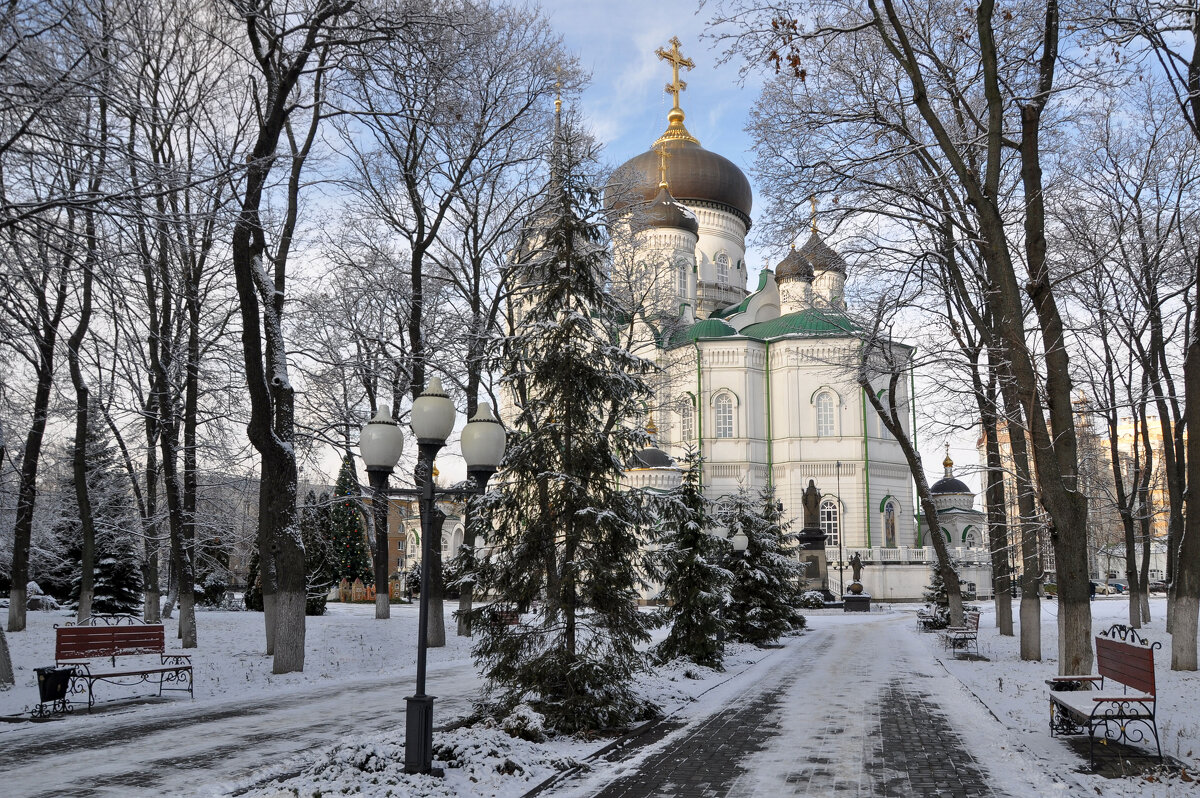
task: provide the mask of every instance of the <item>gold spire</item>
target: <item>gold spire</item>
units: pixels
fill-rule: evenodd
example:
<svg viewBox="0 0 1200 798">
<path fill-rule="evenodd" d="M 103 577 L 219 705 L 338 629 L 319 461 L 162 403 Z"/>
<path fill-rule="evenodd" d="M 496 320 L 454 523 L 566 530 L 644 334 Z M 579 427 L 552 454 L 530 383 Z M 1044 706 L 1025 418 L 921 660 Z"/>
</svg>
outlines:
<svg viewBox="0 0 1200 798">
<path fill-rule="evenodd" d="M 561 113 L 562 105 L 561 88 L 562 84 L 560 75 L 561 67 L 555 66 L 556 78 L 556 87 L 555 110 L 556 116 Z"/>
<path fill-rule="evenodd" d="M 667 162 L 671 155 L 663 143 L 656 147 L 660 155 L 660 182 L 659 187 L 662 189 L 669 189 L 667 177 Z"/>
<path fill-rule="evenodd" d="M 943 465 L 946 470 L 944 475 L 948 478 L 952 477 L 953 462 L 950 456 L 948 441 L 945 445 L 946 456 L 943 462 Z"/>
<path fill-rule="evenodd" d="M 657 434 L 657 427 L 651 418 L 646 424 L 645 431 L 652 440 Z"/>
<path fill-rule="evenodd" d="M 817 235 L 817 225 L 816 218 L 817 200 L 814 194 L 810 196 L 811 216 L 811 230 L 813 235 Z"/>
<path fill-rule="evenodd" d="M 668 61 L 672 66 L 672 81 L 666 85 L 665 91 L 673 95 L 673 106 L 668 115 L 668 128 L 655 143 L 657 145 L 667 140 L 681 140 L 699 143 L 686 129 L 683 124 L 685 115 L 680 106 L 680 94 L 688 85 L 679 78 L 680 66 L 690 71 L 695 65 L 691 59 L 683 57 L 679 49 L 681 43 L 677 36 L 670 39 L 671 49 L 657 48 L 656 54 L 660 60 Z"/>
</svg>

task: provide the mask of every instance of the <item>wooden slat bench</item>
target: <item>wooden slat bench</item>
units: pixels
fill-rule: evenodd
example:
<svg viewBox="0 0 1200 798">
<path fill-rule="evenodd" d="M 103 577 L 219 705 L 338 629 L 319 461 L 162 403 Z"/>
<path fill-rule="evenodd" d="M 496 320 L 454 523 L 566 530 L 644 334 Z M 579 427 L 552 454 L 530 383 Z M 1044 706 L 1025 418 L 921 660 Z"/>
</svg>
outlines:
<svg viewBox="0 0 1200 798">
<path fill-rule="evenodd" d="M 1101 742 L 1146 743 L 1148 734 L 1153 737 L 1160 761 L 1162 754 L 1156 724 L 1156 693 L 1153 652 L 1161 643 L 1149 644 L 1132 629 L 1118 623 L 1095 638 L 1097 675 L 1062 675 L 1046 681 L 1050 688 L 1050 728 L 1052 736 L 1089 733 L 1089 763 L 1094 766 L 1094 746 L 1099 732 Z"/>
<path fill-rule="evenodd" d="M 965 612 L 963 618 L 963 625 L 956 627 L 952 626 L 939 630 L 945 647 L 954 651 L 957 658 L 959 650 L 968 653 L 973 644 L 978 657 L 978 629 L 980 614 L 976 612 Z"/>
<path fill-rule="evenodd" d="M 59 627 L 56 631 L 56 665 L 75 667 L 69 692 L 73 695 L 87 692 L 89 712 L 95 704 L 94 687 L 97 681 L 126 686 L 158 681 L 158 696 L 167 690 L 185 691 L 194 697 L 191 659 L 188 655 L 166 653 L 163 625 L 128 625 Z M 155 654 L 159 657 L 158 664 L 145 661 L 118 668 L 116 658 Z"/>
<path fill-rule="evenodd" d="M 925 609 L 919 609 L 916 614 L 916 627 L 918 632 L 927 632 L 935 630 L 938 622 L 936 612 Z"/>
</svg>

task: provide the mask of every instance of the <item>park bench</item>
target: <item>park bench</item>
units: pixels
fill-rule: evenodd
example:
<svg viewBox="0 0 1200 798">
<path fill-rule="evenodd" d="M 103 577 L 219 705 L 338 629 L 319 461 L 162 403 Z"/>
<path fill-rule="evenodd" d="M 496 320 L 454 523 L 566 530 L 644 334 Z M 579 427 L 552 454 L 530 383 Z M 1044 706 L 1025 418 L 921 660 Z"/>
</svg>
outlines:
<svg viewBox="0 0 1200 798">
<path fill-rule="evenodd" d="M 1145 743 L 1148 734 L 1153 736 L 1160 762 L 1162 755 L 1156 723 L 1156 695 L 1153 652 L 1161 643 L 1150 644 L 1129 627 L 1117 623 L 1095 638 L 1097 674 L 1056 676 L 1046 681 L 1050 688 L 1050 736 L 1080 734 L 1086 731 L 1089 737 L 1089 764 L 1094 766 L 1095 741 L 1099 732 L 1101 742 Z"/>
<path fill-rule="evenodd" d="M 917 611 L 916 616 L 916 627 L 918 632 L 928 632 L 933 631 L 937 628 L 938 622 L 938 617 L 935 611 L 922 608 Z"/>
<path fill-rule="evenodd" d="M 97 681 L 123 686 L 158 682 L 158 696 L 167 690 L 185 691 L 194 697 L 191 660 L 187 655 L 166 653 L 163 625 L 123 624 L 119 625 L 69 626 L 56 628 L 56 665 L 74 668 L 68 692 L 73 695 L 87 692 L 89 712 L 95 704 L 94 688 Z M 117 657 L 143 657 L 138 662 L 117 664 Z M 147 661 L 147 655 L 158 655 L 158 662 Z"/>
<path fill-rule="evenodd" d="M 979 655 L 978 640 L 979 612 L 965 612 L 963 616 L 963 625 L 946 627 L 940 631 L 941 637 L 945 648 L 954 651 L 957 658 L 959 650 L 968 653 L 973 644 L 975 651 L 975 655 Z"/>
</svg>

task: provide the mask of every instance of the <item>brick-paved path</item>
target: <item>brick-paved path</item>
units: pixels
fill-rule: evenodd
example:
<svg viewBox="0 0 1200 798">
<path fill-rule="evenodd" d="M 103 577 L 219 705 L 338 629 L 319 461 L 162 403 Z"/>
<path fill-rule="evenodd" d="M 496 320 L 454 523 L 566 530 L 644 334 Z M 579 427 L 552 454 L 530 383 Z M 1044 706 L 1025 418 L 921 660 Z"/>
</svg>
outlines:
<svg viewBox="0 0 1200 798">
<path fill-rule="evenodd" d="M 895 619 L 811 633 L 754 667 L 754 678 L 737 680 L 744 690 L 732 689 L 724 706 L 706 717 L 694 719 L 629 766 L 607 785 L 595 788 L 595 776 L 561 792 L 603 798 L 715 798 L 719 796 L 879 796 L 900 798 L 932 796 L 998 796 L 936 702 L 929 664 L 914 666 L 905 652 L 883 642 L 871 630 L 881 631 L 889 644 L 901 638 L 882 626 L 896 624 Z"/>
</svg>

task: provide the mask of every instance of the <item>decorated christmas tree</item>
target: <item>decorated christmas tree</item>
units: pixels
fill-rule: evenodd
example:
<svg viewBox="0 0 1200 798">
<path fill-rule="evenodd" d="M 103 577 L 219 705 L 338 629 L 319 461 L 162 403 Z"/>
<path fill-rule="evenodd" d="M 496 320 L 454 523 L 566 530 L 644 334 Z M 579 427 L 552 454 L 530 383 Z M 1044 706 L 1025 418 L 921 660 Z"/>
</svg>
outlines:
<svg viewBox="0 0 1200 798">
<path fill-rule="evenodd" d="M 372 565 L 366 541 L 363 505 L 352 456 L 347 452 L 338 477 L 330 510 L 329 539 L 329 558 L 333 572 L 331 581 L 335 583 L 345 578 L 351 583 L 360 578 L 365 585 L 373 583 Z"/>
</svg>

